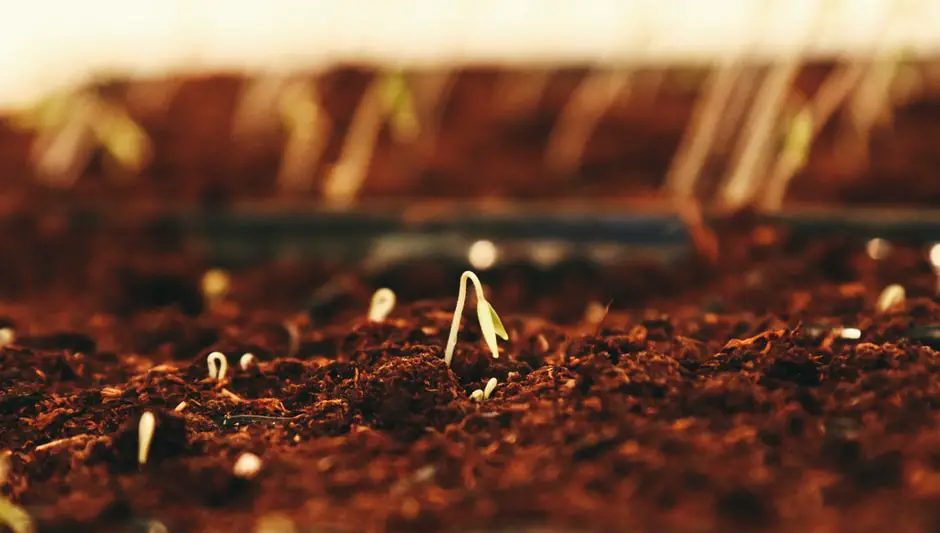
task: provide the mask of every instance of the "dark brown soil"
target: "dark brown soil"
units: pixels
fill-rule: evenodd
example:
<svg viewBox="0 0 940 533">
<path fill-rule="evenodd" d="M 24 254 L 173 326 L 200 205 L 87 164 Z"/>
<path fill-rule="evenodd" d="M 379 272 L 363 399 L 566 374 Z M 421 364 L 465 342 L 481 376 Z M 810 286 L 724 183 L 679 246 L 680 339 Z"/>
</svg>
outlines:
<svg viewBox="0 0 940 533">
<path fill-rule="evenodd" d="M 519 531 L 538 526 L 547 531 L 727 532 L 742 531 L 936 531 L 940 526 L 939 388 L 937 384 L 940 313 L 937 282 L 922 247 L 898 246 L 886 260 L 867 257 L 863 243 L 842 240 L 802 243 L 768 228 L 749 230 L 723 235 L 716 267 L 691 258 L 676 266 L 596 265 L 573 261 L 546 271 L 525 265 L 501 265 L 480 274 L 510 334 L 498 360 L 488 356 L 472 311 L 464 319 L 452 369 L 442 362 L 461 265 L 423 264 L 386 273 L 380 281 L 398 292 L 400 304 L 382 325 L 365 322 L 366 302 L 378 279 L 358 279 L 333 309 L 301 307 L 336 268 L 277 265 L 234 274 L 228 298 L 204 306 L 199 290 L 200 262 L 156 241 L 125 236 L 21 238 L 5 242 L 3 324 L 15 328 L 17 340 L 0 351 L 0 449 L 9 451 L 9 473 L 2 491 L 34 516 L 41 531 L 143 531 L 155 520 L 175 531 L 254 531 L 259 521 L 288 516 L 303 531 Z M 144 410 L 155 414 L 156 427 L 147 465 L 137 466 L 137 423 Z M 884 285 L 897 282 L 907 287 L 906 305 L 882 314 L 873 308 Z M 253 480 L 234 477 L 232 464 L 246 450 L 261 456 L 263 467 Z M 207 377 L 206 355 L 216 349 L 227 354 L 230 373 L 222 384 Z M 601 324 L 584 319 L 586 304 L 613 301 Z M 468 398 L 492 376 L 500 381 L 491 398 L 479 405 Z M 44 244 L 58 253 L 50 265 L 39 260 Z M 842 327 L 860 329 L 858 341 L 839 337 Z M 241 371 L 238 361 L 248 351 L 258 362 Z M 285 322 L 300 331 L 295 345 Z M 32 252 L 15 253 L 15 243 Z"/>
</svg>

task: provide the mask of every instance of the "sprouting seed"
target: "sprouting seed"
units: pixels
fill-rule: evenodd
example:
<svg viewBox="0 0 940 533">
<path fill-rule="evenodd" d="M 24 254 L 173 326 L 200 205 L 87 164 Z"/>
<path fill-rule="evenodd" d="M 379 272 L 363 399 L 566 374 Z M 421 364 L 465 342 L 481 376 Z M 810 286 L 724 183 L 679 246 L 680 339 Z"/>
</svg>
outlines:
<svg viewBox="0 0 940 533">
<path fill-rule="evenodd" d="M 209 377 L 218 380 L 224 379 L 227 373 L 227 359 L 225 355 L 217 351 L 210 353 L 207 357 L 207 364 Z"/>
<path fill-rule="evenodd" d="M 15 333 L 13 329 L 9 327 L 0 328 L 0 347 L 6 346 L 13 343 L 15 339 Z"/>
<path fill-rule="evenodd" d="M 143 465 L 147 463 L 149 453 L 154 432 L 156 422 L 154 414 L 149 411 L 145 411 L 140 417 L 138 427 L 138 464 Z"/>
<path fill-rule="evenodd" d="M 446 365 L 450 366 L 456 344 L 463 308 L 466 302 L 466 288 L 468 279 L 473 283 L 477 298 L 477 314 L 484 339 L 494 358 L 499 358 L 498 347 L 496 336 L 508 341 L 508 335 L 497 313 L 485 298 L 482 285 L 476 274 L 471 271 L 466 271 L 460 276 L 458 298 L 446 347 L 444 360 Z"/>
<path fill-rule="evenodd" d="M 260 457 L 250 452 L 245 452 L 240 455 L 233 466 L 233 475 L 240 478 L 249 479 L 255 477 L 262 467 L 263 463 Z"/>
<path fill-rule="evenodd" d="M 247 372 L 248 368 L 256 362 L 256 357 L 251 353 L 246 353 L 241 356 L 239 361 L 239 365 L 242 370 Z"/>
<path fill-rule="evenodd" d="M 391 289 L 385 288 L 381 288 L 376 290 L 372 297 L 370 307 L 368 313 L 368 320 L 371 322 L 383 322 L 394 308 L 396 301 L 396 295 Z"/>
<path fill-rule="evenodd" d="M 495 389 L 498 383 L 498 379 L 494 377 L 489 379 L 485 386 L 483 391 L 483 395 L 484 399 L 489 399 L 491 395 Z"/>
<path fill-rule="evenodd" d="M 282 324 L 289 336 L 289 344 L 287 357 L 294 357 L 298 352 L 300 345 L 300 333 L 296 324 L 289 320 L 285 320 Z"/>
<path fill-rule="evenodd" d="M 840 331 L 840 338 L 848 340 L 858 340 L 861 338 L 862 334 L 860 329 L 856 328 L 848 327 L 850 328 L 842 328 Z"/>
<path fill-rule="evenodd" d="M 906 296 L 904 287 L 898 284 L 893 284 L 886 287 L 881 293 L 877 301 L 876 307 L 878 311 L 883 313 L 896 306 L 904 303 Z"/>
<path fill-rule="evenodd" d="M 222 269 L 213 268 L 205 272 L 202 278 L 201 286 L 204 296 L 210 300 L 218 300 L 225 296 L 229 289 L 230 283 L 230 276 Z"/>
<path fill-rule="evenodd" d="M 482 403 L 485 398 L 485 392 L 481 389 L 475 389 L 470 395 L 470 400 L 473 401 Z"/>
<path fill-rule="evenodd" d="M 187 401 L 182 401 L 174 407 L 174 412 L 179 412 L 177 413 L 184 411 L 188 405 Z"/>
</svg>

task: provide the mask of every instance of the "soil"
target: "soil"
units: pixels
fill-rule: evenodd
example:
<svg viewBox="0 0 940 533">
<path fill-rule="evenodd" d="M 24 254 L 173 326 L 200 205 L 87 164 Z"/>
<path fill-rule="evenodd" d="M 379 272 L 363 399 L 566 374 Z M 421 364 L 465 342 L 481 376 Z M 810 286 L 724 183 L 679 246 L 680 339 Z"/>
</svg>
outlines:
<svg viewBox="0 0 940 533">
<path fill-rule="evenodd" d="M 586 71 L 569 69 L 555 73 L 530 108 L 507 108 L 500 90 L 508 73 L 479 69 L 461 73 L 441 115 L 440 133 L 427 155 L 415 146 L 396 144 L 384 130 L 360 196 L 365 200 L 428 199 L 571 199 L 646 200 L 660 197 L 660 186 L 691 114 L 701 73 L 668 73 L 660 85 L 663 72 L 635 72 L 635 86 L 606 113 L 588 145 L 576 176 L 553 174 L 544 164 L 545 146 L 559 114 Z M 323 176 L 339 156 L 344 133 L 372 73 L 348 67 L 325 73 L 317 85 L 334 130 L 308 192 L 280 192 L 274 178 L 285 139 L 277 129 L 245 142 L 232 136 L 232 117 L 244 80 L 234 77 L 188 78 L 162 111 L 129 110 L 154 141 L 155 158 L 142 175 L 132 179 L 110 178 L 103 160 L 96 160 L 73 187 L 65 192 L 38 183 L 29 165 L 30 134 L 12 131 L 0 121 L 0 166 L 6 182 L 0 198 L 0 212 L 17 209 L 25 197 L 51 201 L 67 197 L 129 205 L 136 211 L 189 204 L 218 206 L 241 200 L 319 198 Z M 895 109 L 892 125 L 875 129 L 866 153 L 841 142 L 836 118 L 816 143 L 806 169 L 795 178 L 786 201 L 790 206 L 809 203 L 935 205 L 940 198 L 940 187 L 931 175 L 937 163 L 933 141 L 937 136 L 938 99 L 929 93 Z M 812 95 L 831 68 L 827 65 L 807 65 L 795 84 L 794 94 Z M 707 199 L 717 186 L 717 169 L 706 169 L 699 192 Z M 104 92 L 120 100 L 127 88 L 116 83 Z M 523 73 L 511 73 L 525 84 Z"/>
<path fill-rule="evenodd" d="M 232 273 L 228 294 L 207 299 L 198 280 L 207 266 L 171 239 L 125 231 L 79 238 L 49 229 L 4 235 L 2 325 L 15 330 L 15 340 L 0 350 L 0 447 L 8 453 L 3 493 L 31 514 L 41 531 L 442 531 L 732 532 L 741 531 L 936 531 L 940 526 L 940 389 L 937 385 L 940 309 L 936 277 L 922 246 L 897 244 L 887 258 L 869 258 L 863 242 L 847 238 L 807 241 L 737 220 L 720 229 L 717 263 L 690 257 L 676 264 L 597 265 L 573 258 L 551 268 L 505 263 L 479 273 L 510 335 L 494 360 L 484 346 L 474 312 L 465 312 L 452 368 L 442 358 L 462 264 L 406 264 L 372 276 L 359 276 L 337 265 L 280 264 Z M 400 303 L 382 324 L 365 321 L 368 297 L 378 285 L 395 289 Z M 146 465 L 138 465 L 138 423 L 145 410 L 153 413 L 156 423 Z M 879 294 L 888 283 L 904 284 L 906 302 L 883 312 L 874 308 Z M 263 466 L 253 478 L 236 477 L 232 467 L 244 451 L 259 455 Z M 229 371 L 221 382 L 208 377 L 206 357 L 216 349 L 227 355 Z M 333 299 L 310 299 L 316 289 L 339 273 L 350 279 Z M 480 404 L 469 398 L 492 377 L 499 381 L 491 396 Z M 238 362 L 250 351 L 256 361 L 243 369 Z M 590 304 L 608 310 L 599 317 L 585 311 Z M 858 328 L 858 340 L 843 329 Z"/>
</svg>

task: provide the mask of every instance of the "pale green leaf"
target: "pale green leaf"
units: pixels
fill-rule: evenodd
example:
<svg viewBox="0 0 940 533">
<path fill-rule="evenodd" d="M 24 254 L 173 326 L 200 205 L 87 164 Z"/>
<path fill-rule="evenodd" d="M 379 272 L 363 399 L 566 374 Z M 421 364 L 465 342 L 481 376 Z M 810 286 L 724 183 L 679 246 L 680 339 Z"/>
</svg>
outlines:
<svg viewBox="0 0 940 533">
<path fill-rule="evenodd" d="M 494 358 L 499 357 L 495 326 L 493 319 L 496 313 L 492 312 L 492 307 L 484 300 L 478 298 L 477 307 L 477 314 L 484 340 L 491 351 Z"/>
<path fill-rule="evenodd" d="M 509 340 L 508 334 L 500 318 L 496 312 L 492 305 L 486 304 L 490 312 L 492 321 L 496 335 L 505 340 Z"/>
</svg>

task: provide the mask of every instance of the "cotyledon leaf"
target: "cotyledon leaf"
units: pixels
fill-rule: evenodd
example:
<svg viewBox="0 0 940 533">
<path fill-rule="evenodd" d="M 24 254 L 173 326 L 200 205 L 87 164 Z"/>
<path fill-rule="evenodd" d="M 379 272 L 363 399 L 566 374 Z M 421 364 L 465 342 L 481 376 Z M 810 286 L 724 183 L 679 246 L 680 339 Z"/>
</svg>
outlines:
<svg viewBox="0 0 940 533">
<path fill-rule="evenodd" d="M 498 335 L 505 340 L 508 336 L 502 323 L 495 311 L 489 303 L 482 299 L 478 299 L 477 308 L 477 313 L 484 339 L 494 358 L 499 358 L 498 346 L 496 338 Z"/>
</svg>

